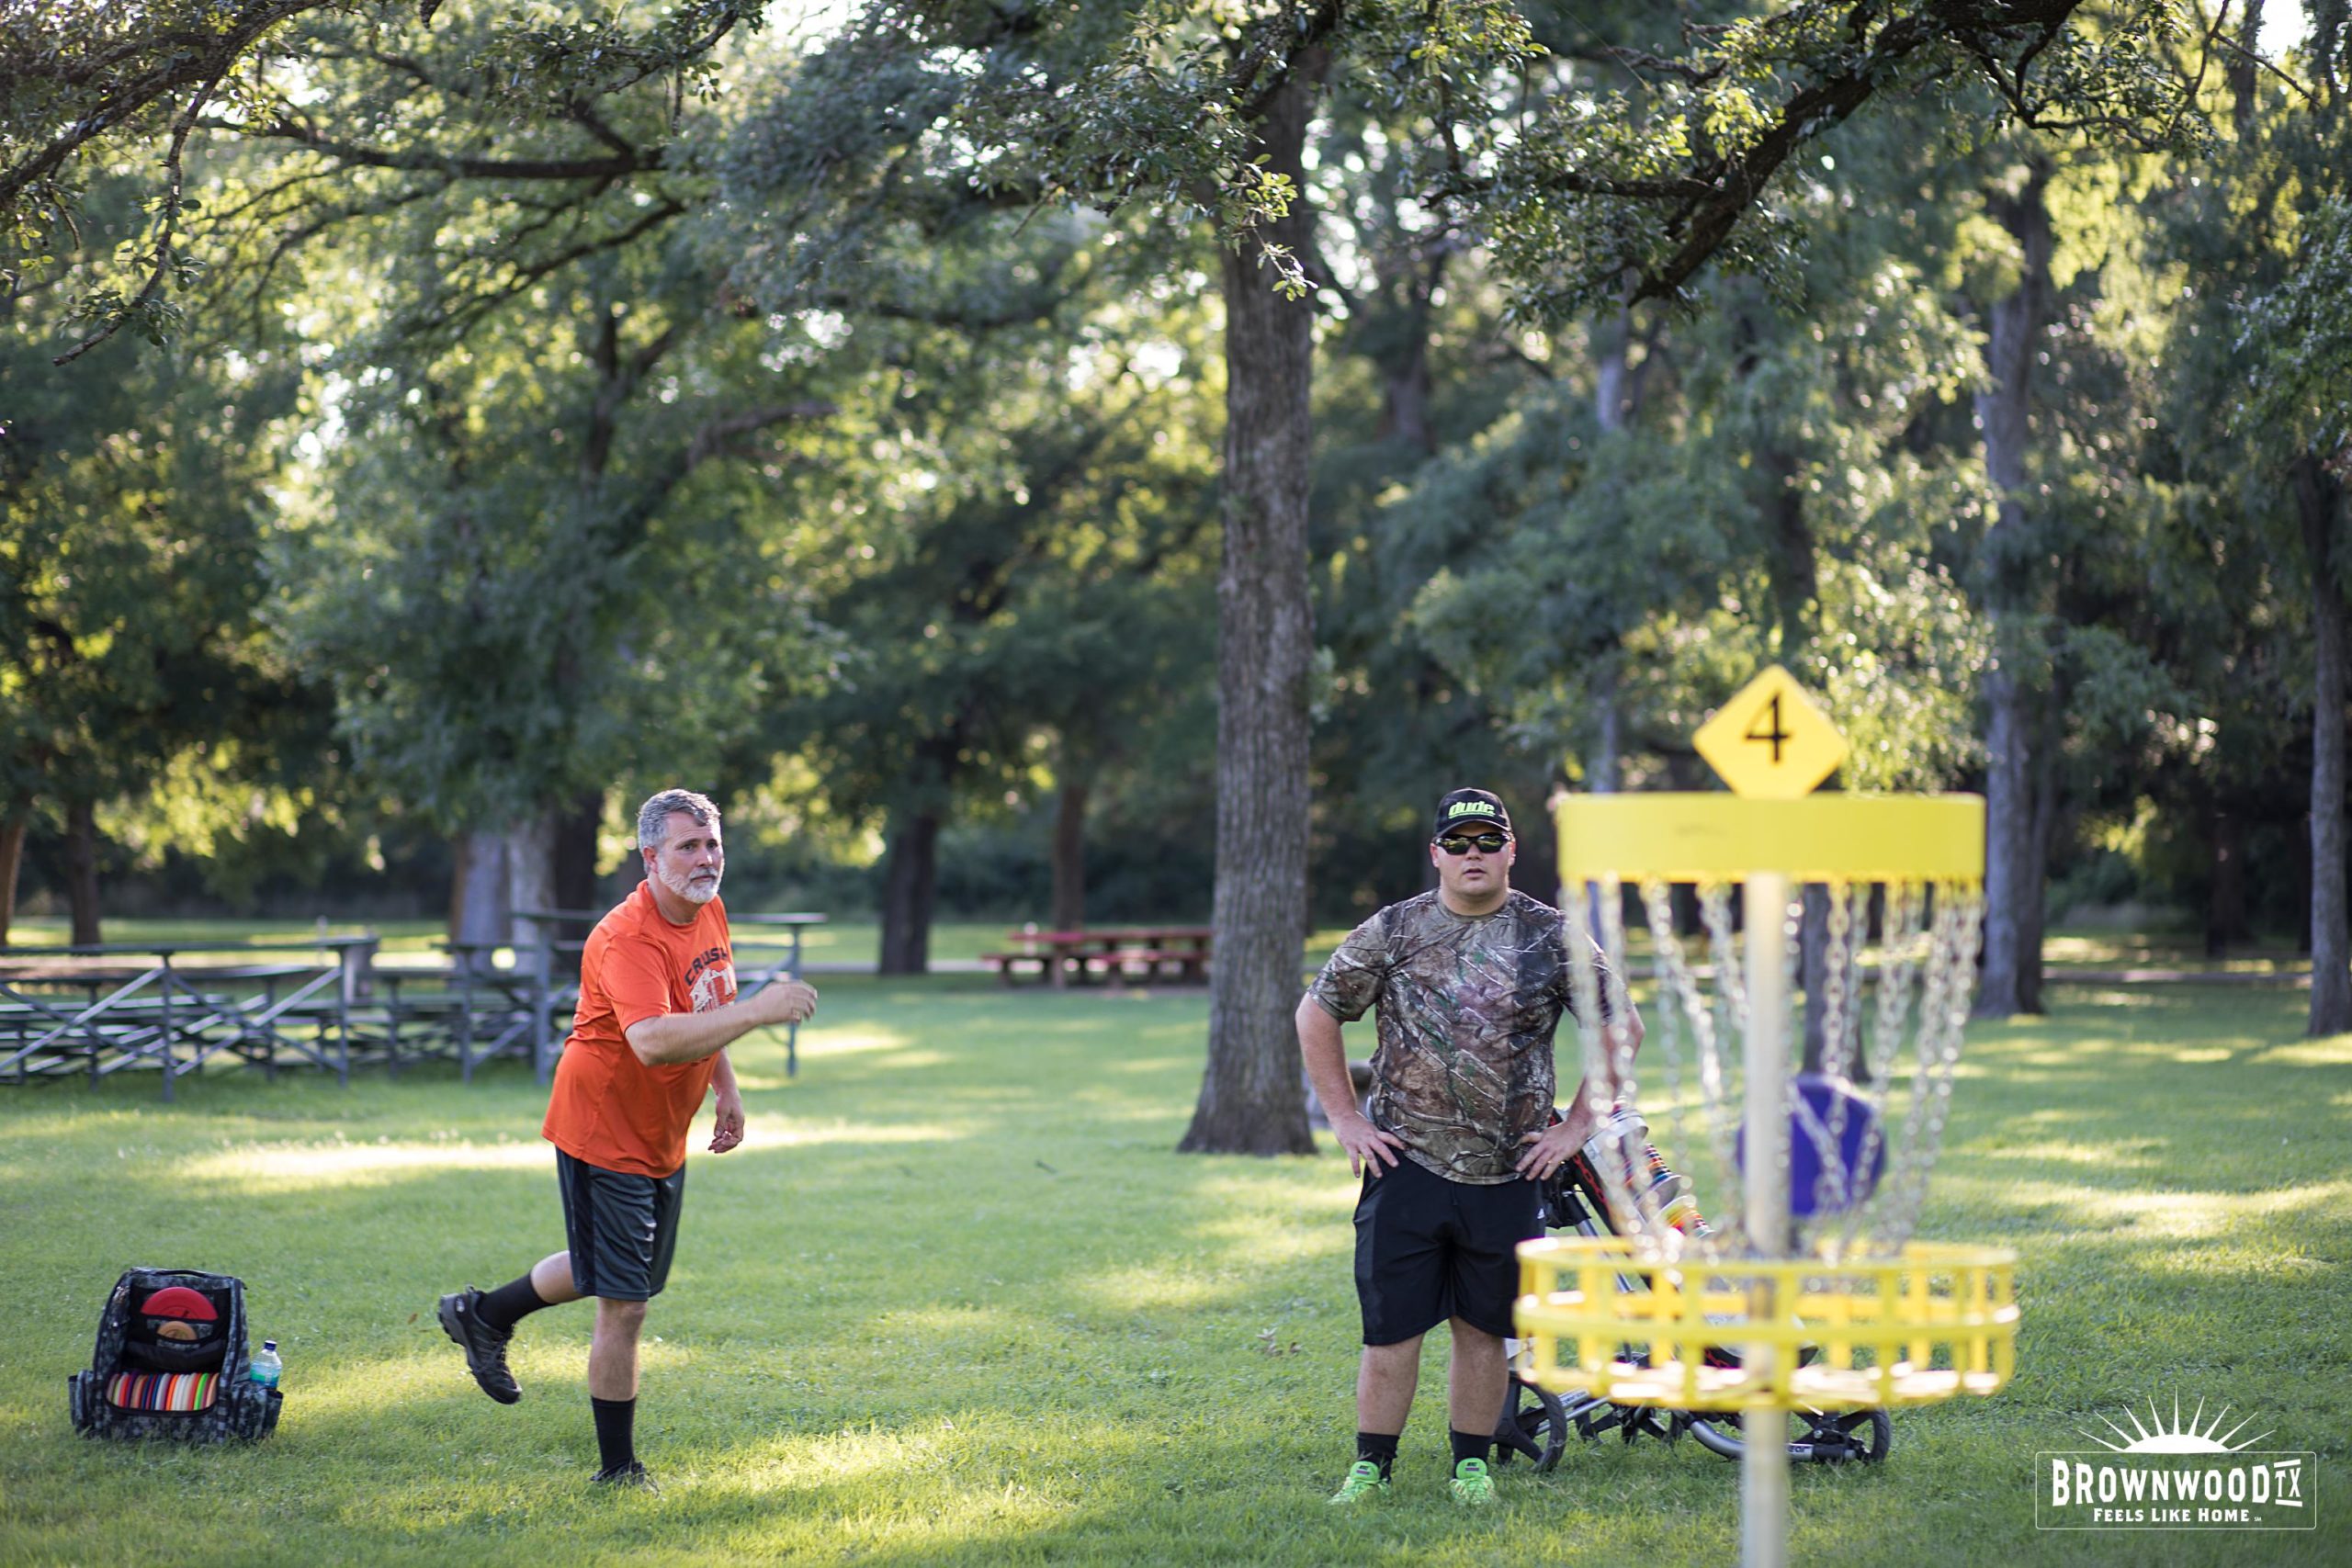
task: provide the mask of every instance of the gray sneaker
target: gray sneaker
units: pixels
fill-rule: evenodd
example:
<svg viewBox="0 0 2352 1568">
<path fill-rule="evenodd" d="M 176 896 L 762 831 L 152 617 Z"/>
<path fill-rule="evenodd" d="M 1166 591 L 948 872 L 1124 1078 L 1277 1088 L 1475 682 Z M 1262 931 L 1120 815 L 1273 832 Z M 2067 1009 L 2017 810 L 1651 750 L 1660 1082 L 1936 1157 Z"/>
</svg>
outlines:
<svg viewBox="0 0 2352 1568">
<path fill-rule="evenodd" d="M 447 1334 L 463 1349 L 469 1370 L 485 1394 L 499 1403 L 509 1404 L 518 1402 L 522 1393 L 505 1363 L 506 1348 L 512 1338 L 512 1329 L 494 1329 L 478 1315 L 483 1292 L 470 1286 L 462 1292 L 440 1297 L 437 1316 Z"/>
</svg>

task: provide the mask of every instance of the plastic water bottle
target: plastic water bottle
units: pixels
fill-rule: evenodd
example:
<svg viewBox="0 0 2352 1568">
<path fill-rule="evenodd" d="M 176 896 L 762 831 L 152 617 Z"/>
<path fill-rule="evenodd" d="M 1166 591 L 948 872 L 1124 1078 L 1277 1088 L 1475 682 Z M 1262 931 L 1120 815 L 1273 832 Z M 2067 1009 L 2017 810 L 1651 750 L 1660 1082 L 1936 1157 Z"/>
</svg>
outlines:
<svg viewBox="0 0 2352 1568">
<path fill-rule="evenodd" d="M 265 1340 L 261 1350 L 252 1357 L 249 1371 L 251 1382 L 274 1390 L 279 1383 L 282 1372 L 282 1363 L 274 1340 Z"/>
</svg>

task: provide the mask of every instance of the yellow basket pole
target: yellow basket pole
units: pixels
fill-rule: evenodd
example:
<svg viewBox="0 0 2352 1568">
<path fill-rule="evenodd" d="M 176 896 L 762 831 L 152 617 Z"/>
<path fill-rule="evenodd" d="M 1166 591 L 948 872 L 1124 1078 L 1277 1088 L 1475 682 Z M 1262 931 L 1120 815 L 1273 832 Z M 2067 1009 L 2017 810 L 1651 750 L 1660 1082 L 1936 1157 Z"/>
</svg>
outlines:
<svg viewBox="0 0 2352 1568">
<path fill-rule="evenodd" d="M 1781 1258 L 1788 1252 L 1789 1197 L 1785 1184 L 1789 1135 L 1785 1107 L 1789 1043 L 1783 1026 L 1788 1003 L 1785 938 L 1789 882 L 1782 873 L 1750 871 L 1744 887 L 1748 1028 L 1746 1042 L 1744 1210 L 1750 1251 L 1761 1258 Z M 1778 1409 L 1758 1406 L 1743 1415 L 1742 1507 L 1743 1562 L 1749 1568 L 1785 1568 L 1789 1508 L 1787 1420 Z M 1746 1346 L 1742 1360 L 1766 1392 L 1777 1391 L 1786 1380 L 1780 1349 L 1761 1338 Z M 1779 1283 L 1769 1271 L 1751 1277 L 1749 1320 L 1779 1322 Z"/>
</svg>

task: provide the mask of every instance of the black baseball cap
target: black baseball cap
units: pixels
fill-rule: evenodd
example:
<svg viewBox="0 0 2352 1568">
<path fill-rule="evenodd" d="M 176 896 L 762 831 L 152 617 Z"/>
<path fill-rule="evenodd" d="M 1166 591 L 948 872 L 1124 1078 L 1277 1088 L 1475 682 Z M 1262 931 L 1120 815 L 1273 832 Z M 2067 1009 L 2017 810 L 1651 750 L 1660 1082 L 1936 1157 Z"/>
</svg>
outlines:
<svg viewBox="0 0 2352 1568">
<path fill-rule="evenodd" d="M 1438 806 L 1432 837 L 1441 837 L 1451 831 L 1485 827 L 1498 829 L 1507 836 L 1512 836 L 1509 814 L 1498 797 L 1488 791 L 1473 788 L 1454 790 L 1442 797 Z"/>
</svg>

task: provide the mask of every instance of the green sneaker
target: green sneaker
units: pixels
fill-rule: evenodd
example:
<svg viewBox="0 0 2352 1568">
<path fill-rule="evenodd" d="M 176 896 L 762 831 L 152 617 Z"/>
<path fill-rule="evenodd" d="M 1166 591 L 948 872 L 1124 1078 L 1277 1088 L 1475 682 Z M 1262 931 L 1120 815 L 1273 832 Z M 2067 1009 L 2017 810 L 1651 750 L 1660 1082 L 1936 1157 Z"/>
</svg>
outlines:
<svg viewBox="0 0 2352 1568">
<path fill-rule="evenodd" d="M 1498 1495 L 1486 1461 L 1476 1458 L 1466 1458 L 1458 1462 L 1451 1485 L 1452 1496 L 1456 1503 L 1467 1506 L 1487 1506 L 1497 1503 Z"/>
<path fill-rule="evenodd" d="M 1378 1465 L 1372 1461 L 1359 1460 L 1351 1465 L 1340 1488 L 1327 1501 L 1332 1506 L 1354 1506 L 1367 1499 L 1383 1499 L 1391 1494 L 1391 1479 L 1383 1475 Z"/>
</svg>

